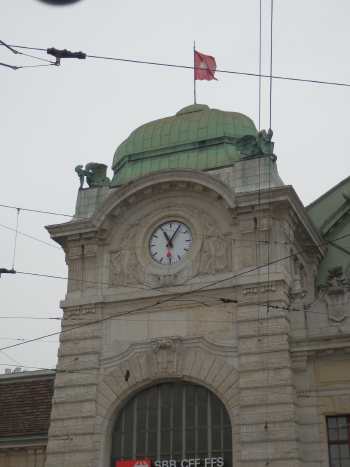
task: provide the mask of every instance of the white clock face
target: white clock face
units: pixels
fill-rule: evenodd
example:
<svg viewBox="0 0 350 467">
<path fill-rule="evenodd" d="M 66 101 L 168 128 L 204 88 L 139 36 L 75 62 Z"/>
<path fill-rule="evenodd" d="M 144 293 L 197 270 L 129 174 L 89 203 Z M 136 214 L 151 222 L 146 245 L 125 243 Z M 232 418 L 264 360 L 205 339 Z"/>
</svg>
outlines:
<svg viewBox="0 0 350 467">
<path fill-rule="evenodd" d="M 162 224 L 155 229 L 151 236 L 149 244 L 150 253 L 154 261 L 160 264 L 167 265 L 172 265 L 177 263 L 183 259 L 186 254 L 190 251 L 192 243 L 192 235 L 188 226 L 181 222 L 173 220 Z"/>
</svg>

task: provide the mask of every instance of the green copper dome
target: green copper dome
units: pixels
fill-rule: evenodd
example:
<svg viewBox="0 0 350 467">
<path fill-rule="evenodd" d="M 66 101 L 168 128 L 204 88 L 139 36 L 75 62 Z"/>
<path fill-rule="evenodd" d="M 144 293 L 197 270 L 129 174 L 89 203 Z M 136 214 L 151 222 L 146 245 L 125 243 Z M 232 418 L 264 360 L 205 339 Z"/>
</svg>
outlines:
<svg viewBox="0 0 350 467">
<path fill-rule="evenodd" d="M 119 185 L 146 174 L 166 169 L 187 169 L 207 170 L 231 165 L 240 160 L 241 156 L 238 143 L 245 137 L 257 137 L 257 130 L 252 120 L 243 114 L 212 109 L 205 105 L 196 104 L 184 108 L 175 115 L 147 123 L 133 131 L 130 135 L 116 150 L 113 161 L 114 177 L 110 186 Z"/>
</svg>

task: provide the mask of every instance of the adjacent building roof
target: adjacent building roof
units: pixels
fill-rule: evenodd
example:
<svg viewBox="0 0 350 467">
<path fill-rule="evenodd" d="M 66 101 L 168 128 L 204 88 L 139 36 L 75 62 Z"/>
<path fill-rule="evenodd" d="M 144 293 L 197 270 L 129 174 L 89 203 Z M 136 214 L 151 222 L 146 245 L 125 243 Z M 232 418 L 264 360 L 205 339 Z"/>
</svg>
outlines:
<svg viewBox="0 0 350 467">
<path fill-rule="evenodd" d="M 41 437 L 47 437 L 49 425 L 55 373 L 54 371 L 32 371 L 0 376 L 0 445 L 11 440 L 15 441 L 20 438 L 27 439 Z"/>
<path fill-rule="evenodd" d="M 206 105 L 195 104 L 184 108 L 172 116 L 147 123 L 136 129 L 116 150 L 112 166 L 115 173 L 112 186 L 122 184 L 145 174 L 165 169 L 187 169 L 206 170 L 231 165 L 240 159 L 240 153 L 235 144 L 237 140 L 243 137 L 257 135 L 257 130 L 252 120 L 248 117 L 240 113 L 211 109 Z"/>
<path fill-rule="evenodd" d="M 307 212 L 312 221 L 322 236 L 327 241 L 328 251 L 320 266 L 318 274 L 318 281 L 319 285 L 324 285 L 327 280 L 328 272 L 335 267 L 341 267 L 344 275 L 350 278 L 350 177 L 347 177 L 316 200 L 307 207 Z"/>
</svg>

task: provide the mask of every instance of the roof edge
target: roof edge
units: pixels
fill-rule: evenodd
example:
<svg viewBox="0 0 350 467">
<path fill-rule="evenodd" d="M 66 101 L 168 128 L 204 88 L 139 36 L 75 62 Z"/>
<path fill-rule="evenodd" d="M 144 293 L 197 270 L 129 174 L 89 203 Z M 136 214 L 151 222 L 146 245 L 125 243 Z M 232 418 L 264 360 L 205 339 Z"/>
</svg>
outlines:
<svg viewBox="0 0 350 467">
<path fill-rule="evenodd" d="M 348 181 L 350 181 L 350 176 L 347 177 L 339 182 L 324 193 L 317 198 L 312 202 L 309 205 L 305 206 L 305 209 L 308 210 L 313 207 L 316 203 L 320 202 L 322 199 L 326 197 L 330 194 L 335 191 L 344 184 Z"/>
</svg>

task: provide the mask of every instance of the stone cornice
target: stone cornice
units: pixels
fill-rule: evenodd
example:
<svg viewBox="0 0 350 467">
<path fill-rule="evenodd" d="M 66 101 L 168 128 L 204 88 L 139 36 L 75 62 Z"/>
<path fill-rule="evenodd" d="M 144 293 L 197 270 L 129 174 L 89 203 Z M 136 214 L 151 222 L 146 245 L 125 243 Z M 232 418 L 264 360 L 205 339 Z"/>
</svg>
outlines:
<svg viewBox="0 0 350 467">
<path fill-rule="evenodd" d="M 319 233 L 316 229 L 308 216 L 304 206 L 291 184 L 279 187 L 274 187 L 270 189 L 261 190 L 260 193 L 257 191 L 245 193 L 240 193 L 236 195 L 236 203 L 238 208 L 250 205 L 258 205 L 258 195 L 259 197 L 259 204 L 267 206 L 265 204 L 288 203 L 304 228 L 306 233 L 322 255 L 324 255 L 326 250 L 326 246 L 322 244 L 323 240 Z"/>
<path fill-rule="evenodd" d="M 347 353 L 350 349 L 350 334 L 345 333 L 340 335 L 331 335 L 325 336 L 309 337 L 301 339 L 291 339 L 291 343 L 290 350 L 292 353 L 305 352 L 313 353 L 314 352 L 323 352 L 339 350 L 346 349 Z"/>
</svg>

